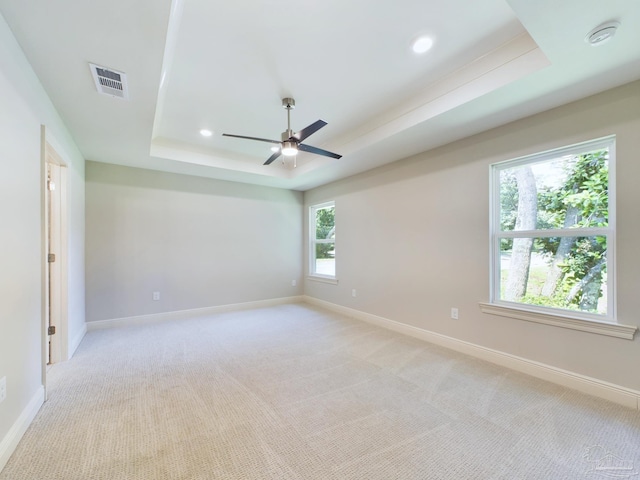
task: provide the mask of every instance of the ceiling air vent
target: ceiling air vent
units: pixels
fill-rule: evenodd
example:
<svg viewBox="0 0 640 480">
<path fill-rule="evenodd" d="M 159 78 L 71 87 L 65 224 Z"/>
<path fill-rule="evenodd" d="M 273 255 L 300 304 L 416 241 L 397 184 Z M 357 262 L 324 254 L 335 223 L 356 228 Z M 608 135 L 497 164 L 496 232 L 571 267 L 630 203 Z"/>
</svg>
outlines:
<svg viewBox="0 0 640 480">
<path fill-rule="evenodd" d="M 126 79 L 126 74 L 109 68 L 100 66 L 90 63 L 90 67 L 96 87 L 99 93 L 110 96 L 119 98 L 128 99 L 128 89 Z"/>
</svg>

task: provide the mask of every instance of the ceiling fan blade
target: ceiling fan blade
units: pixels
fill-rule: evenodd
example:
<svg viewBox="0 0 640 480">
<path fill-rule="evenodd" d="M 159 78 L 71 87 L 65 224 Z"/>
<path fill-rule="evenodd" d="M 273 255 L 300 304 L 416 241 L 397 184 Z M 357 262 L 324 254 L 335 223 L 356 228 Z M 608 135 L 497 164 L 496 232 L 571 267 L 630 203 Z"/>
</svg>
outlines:
<svg viewBox="0 0 640 480">
<path fill-rule="evenodd" d="M 319 120 L 304 128 L 292 136 L 301 142 L 320 129 L 328 124 L 322 120 Z"/>
<path fill-rule="evenodd" d="M 279 150 L 269 157 L 263 165 L 269 165 L 274 161 L 281 155 L 281 151 Z"/>
<path fill-rule="evenodd" d="M 303 144 L 298 144 L 298 149 L 306 152 L 338 159 L 339 159 L 343 156 L 338 154 L 315 147 Z"/>
<path fill-rule="evenodd" d="M 276 140 L 266 139 L 262 138 L 245 136 L 229 134 L 223 133 L 222 136 L 225 136 L 237 138 L 246 139 L 264 142 L 276 144 L 280 144 L 281 142 Z"/>
</svg>

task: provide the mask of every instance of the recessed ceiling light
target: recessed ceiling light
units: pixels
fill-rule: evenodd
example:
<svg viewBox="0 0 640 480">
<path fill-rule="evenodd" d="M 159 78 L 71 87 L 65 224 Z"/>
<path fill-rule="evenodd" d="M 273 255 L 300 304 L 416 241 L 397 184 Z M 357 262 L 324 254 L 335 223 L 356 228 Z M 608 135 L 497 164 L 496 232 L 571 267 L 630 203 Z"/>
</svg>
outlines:
<svg viewBox="0 0 640 480">
<path fill-rule="evenodd" d="M 611 39 L 615 35 L 620 23 L 615 21 L 613 22 L 608 22 L 604 24 L 600 25 L 589 32 L 585 38 L 586 42 L 593 46 L 598 46 Z"/>
<path fill-rule="evenodd" d="M 205 137 L 209 137 L 213 135 L 213 133 L 211 130 L 205 129 L 201 129 L 200 132 L 201 135 Z"/>
<path fill-rule="evenodd" d="M 424 53 L 431 49 L 433 45 L 433 39 L 427 36 L 422 36 L 413 41 L 412 49 L 415 53 L 420 54 Z"/>
<path fill-rule="evenodd" d="M 273 146 L 269 149 L 273 152 L 276 152 L 280 150 L 281 149 L 277 146 Z"/>
</svg>

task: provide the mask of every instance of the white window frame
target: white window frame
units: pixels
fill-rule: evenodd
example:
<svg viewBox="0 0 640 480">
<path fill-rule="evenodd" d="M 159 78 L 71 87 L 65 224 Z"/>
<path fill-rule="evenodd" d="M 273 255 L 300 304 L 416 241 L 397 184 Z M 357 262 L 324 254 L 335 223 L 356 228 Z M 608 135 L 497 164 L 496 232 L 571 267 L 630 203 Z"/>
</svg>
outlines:
<svg viewBox="0 0 640 480">
<path fill-rule="evenodd" d="M 615 145 L 615 136 L 606 137 L 497 163 L 491 165 L 490 196 L 490 262 L 490 303 L 480 303 L 481 309 L 486 313 L 596 333 L 631 339 L 636 328 L 617 323 L 616 310 L 615 234 L 616 230 L 615 215 L 615 162 L 616 158 Z M 552 159 L 567 155 L 574 155 L 603 148 L 609 148 L 609 177 L 608 190 L 609 218 L 607 227 L 589 228 L 579 228 L 580 236 L 607 235 L 607 314 L 605 315 L 505 301 L 500 299 L 500 240 L 504 238 L 527 237 L 552 237 L 570 233 L 575 236 L 577 229 L 555 229 L 523 231 L 500 231 L 500 172 L 505 169 Z"/>
<path fill-rule="evenodd" d="M 335 272 L 336 274 L 332 275 L 321 274 L 316 272 L 316 245 L 324 243 L 333 243 L 335 248 L 336 240 L 334 231 L 334 237 L 332 240 L 322 239 L 316 239 L 316 215 L 318 210 L 334 207 L 334 215 L 335 213 L 335 200 L 309 206 L 309 214 L 308 218 L 309 228 L 309 240 L 308 265 L 309 279 L 328 283 L 337 284 L 337 260 L 334 254 L 335 266 Z"/>
</svg>

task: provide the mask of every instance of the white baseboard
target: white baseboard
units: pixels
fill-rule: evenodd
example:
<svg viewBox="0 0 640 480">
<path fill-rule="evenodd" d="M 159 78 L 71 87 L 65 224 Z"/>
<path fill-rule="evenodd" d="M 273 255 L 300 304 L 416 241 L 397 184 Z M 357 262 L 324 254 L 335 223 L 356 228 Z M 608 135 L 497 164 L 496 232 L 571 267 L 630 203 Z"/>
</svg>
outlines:
<svg viewBox="0 0 640 480">
<path fill-rule="evenodd" d="M 0 473 L 7 463 L 27 429 L 35 417 L 44 402 L 44 387 L 40 386 L 26 407 L 0 443 Z"/>
<path fill-rule="evenodd" d="M 309 304 L 319 306 L 344 315 L 353 318 L 438 345 L 517 371 L 591 395 L 617 403 L 627 407 L 640 410 L 640 392 L 590 377 L 499 351 L 491 349 L 458 339 L 422 329 L 382 317 L 328 302 L 304 295 L 304 301 Z"/>
<path fill-rule="evenodd" d="M 195 317 L 249 309 L 270 307 L 280 305 L 303 302 L 304 298 L 301 296 L 288 297 L 216 306 L 185 310 L 120 318 L 87 322 L 87 330 L 90 331 L 102 329 L 162 322 L 166 321 L 186 319 Z"/>
<path fill-rule="evenodd" d="M 68 357 L 69 359 L 74 355 L 82 340 L 87 332 L 87 325 L 85 322 L 82 327 L 76 336 L 72 340 L 69 346 Z"/>
</svg>

